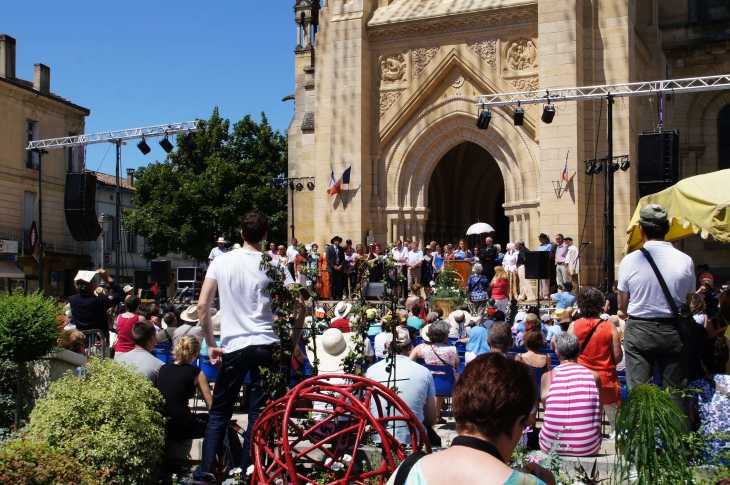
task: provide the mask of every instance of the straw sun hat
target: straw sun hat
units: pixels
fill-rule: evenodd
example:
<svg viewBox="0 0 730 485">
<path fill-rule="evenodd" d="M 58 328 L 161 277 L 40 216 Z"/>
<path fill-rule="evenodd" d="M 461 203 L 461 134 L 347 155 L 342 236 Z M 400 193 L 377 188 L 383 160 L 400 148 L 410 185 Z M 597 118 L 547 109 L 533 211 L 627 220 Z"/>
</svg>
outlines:
<svg viewBox="0 0 730 485">
<path fill-rule="evenodd" d="M 343 334 L 339 329 L 331 328 L 324 331 L 322 335 L 316 338 L 316 343 L 317 357 L 319 361 L 318 371 L 322 373 L 327 372 L 336 372 L 342 370 L 342 360 L 354 346 L 355 342 L 350 338 L 352 334 Z M 310 361 L 314 361 L 314 353 L 308 346 L 307 351 L 307 355 Z"/>
</svg>

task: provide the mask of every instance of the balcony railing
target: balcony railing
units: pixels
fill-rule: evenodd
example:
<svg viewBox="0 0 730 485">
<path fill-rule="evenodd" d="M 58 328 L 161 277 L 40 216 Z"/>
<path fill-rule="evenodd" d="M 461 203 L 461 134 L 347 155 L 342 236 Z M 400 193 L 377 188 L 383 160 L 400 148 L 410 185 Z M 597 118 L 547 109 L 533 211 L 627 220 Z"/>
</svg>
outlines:
<svg viewBox="0 0 730 485">
<path fill-rule="evenodd" d="M 90 246 L 89 242 L 84 242 L 76 241 L 69 235 L 55 233 L 43 231 L 42 237 L 44 248 L 44 252 L 52 252 L 77 255 L 86 255 L 90 254 Z M 0 239 L 11 240 L 18 241 L 18 254 L 30 254 L 30 248 L 28 242 L 28 230 L 0 226 Z"/>
</svg>

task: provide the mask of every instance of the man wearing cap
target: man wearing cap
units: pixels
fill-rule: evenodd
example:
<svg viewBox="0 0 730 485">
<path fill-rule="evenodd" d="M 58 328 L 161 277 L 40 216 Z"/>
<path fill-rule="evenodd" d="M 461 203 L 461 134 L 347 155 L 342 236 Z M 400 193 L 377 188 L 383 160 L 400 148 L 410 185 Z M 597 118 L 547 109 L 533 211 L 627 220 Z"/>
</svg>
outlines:
<svg viewBox="0 0 730 485">
<path fill-rule="evenodd" d="M 273 355 L 275 349 L 281 342 L 273 327 L 275 316 L 271 310 L 272 296 L 266 289 L 272 281 L 262 266 L 262 241 L 266 239 L 269 225 L 265 216 L 254 211 L 243 215 L 240 234 L 244 241 L 242 249 L 223 254 L 214 259 L 209 268 L 202 287 L 196 311 L 202 327 L 211 364 L 220 366 L 213 393 L 213 401 L 209 411 L 209 420 L 201 452 L 201 462 L 194 472 L 195 481 L 201 483 L 213 483 L 212 474 L 217 456 L 222 456 L 223 443 L 234 407 L 247 374 L 251 375 L 248 422 L 244 438 L 241 466 L 245 469 L 252 464 L 250 453 L 251 432 L 268 399 L 262 389 L 261 369 L 274 366 Z M 306 307 L 298 297 L 294 302 L 291 317 L 295 320 L 292 326 L 291 339 L 295 346 L 299 341 L 303 327 Z M 210 310 L 217 291 L 219 295 L 221 316 L 220 343 L 216 342 Z M 292 285 L 294 281 L 286 268 L 282 268 L 285 285 Z M 193 315 L 180 316 L 184 320 Z M 275 260 L 270 265 L 279 266 Z"/>
<path fill-rule="evenodd" d="M 343 239 L 339 236 L 334 236 L 331 241 L 331 245 L 327 247 L 325 256 L 327 264 L 326 270 L 329 275 L 330 291 L 330 299 L 335 300 L 342 300 L 342 281 L 344 272 L 345 258 L 345 251 L 340 245 Z"/>
<path fill-rule="evenodd" d="M 564 240 L 564 244 L 567 245 L 566 260 L 568 280 L 572 283 L 572 294 L 577 295 L 580 289 L 580 253 L 577 247 L 573 245 L 573 239 L 567 236 Z"/>
<path fill-rule="evenodd" d="M 226 241 L 222 236 L 217 239 L 217 246 L 212 249 L 209 255 L 209 265 L 216 257 L 221 255 L 227 253 L 227 249 L 225 249 L 225 245 Z"/>
<path fill-rule="evenodd" d="M 174 330 L 172 341 L 173 347 L 181 337 L 185 335 L 190 335 L 202 342 L 204 337 L 202 327 L 198 326 L 199 321 L 198 306 L 192 304 L 181 313 L 180 318 L 184 323 Z"/>
<path fill-rule="evenodd" d="M 415 362 L 410 360 L 409 356 L 412 349 L 412 345 L 408 330 L 400 326 L 396 330 L 396 339 L 393 343 L 393 335 L 389 333 L 386 341 L 389 351 L 395 355 L 395 367 L 385 359 L 369 367 L 366 373 L 366 377 L 389 387 L 396 385 L 398 389 L 398 395 L 414 413 L 422 424 L 427 427 L 435 425 L 437 413 L 436 406 L 435 386 L 432 374 L 427 368 Z M 395 425 L 395 438 L 402 444 L 411 444 L 410 433 L 407 426 L 403 421 Z M 377 416 L 378 406 L 374 400 L 371 404 L 371 411 Z M 392 433 L 394 428 L 387 426 L 388 431 Z M 385 405 L 381 404 L 381 409 L 386 409 Z M 397 377 L 397 383 L 392 380 Z M 393 374 L 397 368 L 397 375 Z"/>
<path fill-rule="evenodd" d="M 648 260 L 641 251 L 634 251 L 624 257 L 619 266 L 618 289 L 619 318 L 628 315 L 624 343 L 628 387 L 651 383 L 655 364 L 658 364 L 663 387 L 683 389 L 687 387 L 687 353 L 678 333 L 674 313 Z M 640 210 L 639 226 L 644 248 L 649 252 L 662 276 L 677 307 L 687 304 L 695 290 L 695 274 L 692 259 L 663 240 L 670 228 L 666 208 L 657 204 L 649 204 Z M 687 417 L 689 403 L 678 393 L 672 393 L 671 397 Z"/>
<path fill-rule="evenodd" d="M 116 306 L 123 301 L 125 297 L 123 289 L 110 277 L 104 269 L 100 269 L 95 272 L 91 271 L 79 271 L 74 280 L 77 293 L 69 298 L 72 321 L 78 330 L 101 330 L 108 340 L 109 336 L 109 329 L 107 315 L 107 310 Z M 107 281 L 111 289 L 111 294 L 98 296 L 94 293 L 97 288 L 100 279 Z"/>
</svg>

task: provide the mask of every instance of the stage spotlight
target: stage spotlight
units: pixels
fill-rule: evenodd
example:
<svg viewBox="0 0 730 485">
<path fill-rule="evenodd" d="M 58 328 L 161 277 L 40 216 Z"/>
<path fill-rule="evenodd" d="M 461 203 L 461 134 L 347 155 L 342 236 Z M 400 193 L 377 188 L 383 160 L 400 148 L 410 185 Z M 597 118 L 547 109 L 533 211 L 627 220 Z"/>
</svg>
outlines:
<svg viewBox="0 0 730 485">
<path fill-rule="evenodd" d="M 612 162 L 611 165 L 611 169 L 614 173 L 618 171 L 620 167 L 618 163 L 616 162 Z"/>
<path fill-rule="evenodd" d="M 630 168 L 630 162 L 629 160 L 625 160 L 620 166 L 620 169 L 625 172 L 626 171 Z"/>
<path fill-rule="evenodd" d="M 517 107 L 514 111 L 514 126 L 521 126 L 523 125 L 524 115 L 524 110 L 523 108 Z"/>
<path fill-rule="evenodd" d="M 288 188 L 293 192 L 295 189 L 295 185 L 293 181 L 289 181 Z"/>
<path fill-rule="evenodd" d="M 603 163 L 599 162 L 597 163 L 596 163 L 593 170 L 595 174 L 599 174 L 602 173 L 604 166 L 603 168 Z"/>
<path fill-rule="evenodd" d="M 591 164 L 587 164 L 586 174 L 590 176 L 593 175 L 594 171 L 594 166 Z"/>
<path fill-rule="evenodd" d="M 544 106 L 543 113 L 541 117 L 541 119 L 544 123 L 548 124 L 552 123 L 553 119 L 555 115 L 555 107 L 551 105 L 547 104 L 549 105 Z"/>
<path fill-rule="evenodd" d="M 486 130 L 488 128 L 491 118 L 491 113 L 488 109 L 484 109 L 480 115 L 477 122 L 476 126 L 480 129 Z"/>
<path fill-rule="evenodd" d="M 304 187 L 302 183 L 297 183 L 296 186 L 296 190 L 301 192 L 302 191 Z"/>
<path fill-rule="evenodd" d="M 167 134 L 159 143 L 159 144 L 163 149 L 166 153 L 171 153 L 171 152 L 174 148 L 174 147 L 169 140 Z"/>
<path fill-rule="evenodd" d="M 147 155 L 151 150 L 151 149 L 146 142 L 144 138 L 137 144 L 138 149 L 144 154 L 142 155 Z"/>
<path fill-rule="evenodd" d="M 188 133 L 183 137 L 182 142 L 183 145 L 186 150 L 190 151 L 194 151 L 196 148 L 196 146 L 192 133 Z"/>
<path fill-rule="evenodd" d="M 309 191 L 313 191 L 315 187 L 314 183 L 310 181 L 310 182 L 307 183 L 307 187 Z"/>
</svg>

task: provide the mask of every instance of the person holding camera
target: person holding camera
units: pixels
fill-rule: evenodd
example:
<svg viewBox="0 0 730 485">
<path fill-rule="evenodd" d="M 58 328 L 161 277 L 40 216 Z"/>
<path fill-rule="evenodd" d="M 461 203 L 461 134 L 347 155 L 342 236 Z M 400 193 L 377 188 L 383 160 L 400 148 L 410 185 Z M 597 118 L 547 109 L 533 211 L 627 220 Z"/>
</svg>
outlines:
<svg viewBox="0 0 730 485">
<path fill-rule="evenodd" d="M 100 269 L 95 272 L 91 271 L 79 271 L 74 279 L 74 283 L 77 293 L 69 298 L 69 302 L 72 314 L 71 318 L 77 329 L 82 331 L 89 330 L 100 330 L 109 340 L 109 329 L 107 315 L 107 310 L 116 306 L 124 300 L 125 294 L 123 290 L 107 273 L 104 269 Z M 99 287 L 100 280 L 106 281 L 111 289 L 111 294 L 95 294 L 95 290 Z"/>
</svg>

